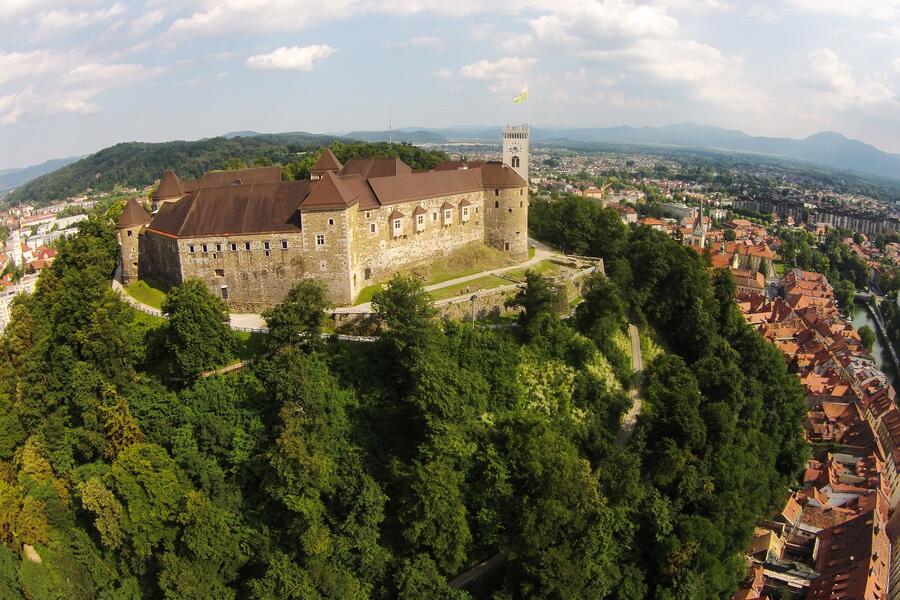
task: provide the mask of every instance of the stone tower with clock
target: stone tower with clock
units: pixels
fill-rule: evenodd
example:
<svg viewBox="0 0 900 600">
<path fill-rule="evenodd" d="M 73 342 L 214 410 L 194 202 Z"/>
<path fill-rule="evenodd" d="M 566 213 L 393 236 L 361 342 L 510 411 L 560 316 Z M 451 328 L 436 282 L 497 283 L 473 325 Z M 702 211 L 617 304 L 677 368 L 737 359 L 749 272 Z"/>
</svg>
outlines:
<svg viewBox="0 0 900 600">
<path fill-rule="evenodd" d="M 504 127 L 502 135 L 502 162 L 512 168 L 526 183 L 529 182 L 529 129 L 527 125 L 521 126 L 508 126 Z"/>
</svg>

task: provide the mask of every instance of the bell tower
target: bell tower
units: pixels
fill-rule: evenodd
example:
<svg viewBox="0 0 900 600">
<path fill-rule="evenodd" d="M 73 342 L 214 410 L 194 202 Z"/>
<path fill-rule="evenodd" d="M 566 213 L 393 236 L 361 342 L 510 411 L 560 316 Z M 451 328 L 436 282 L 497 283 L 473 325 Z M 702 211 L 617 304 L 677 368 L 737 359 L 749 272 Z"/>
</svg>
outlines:
<svg viewBox="0 0 900 600">
<path fill-rule="evenodd" d="M 510 126 L 508 125 L 504 127 L 502 134 L 502 162 L 514 170 L 526 183 L 529 182 L 529 150 L 530 134 L 528 125 L 518 126 Z"/>
</svg>

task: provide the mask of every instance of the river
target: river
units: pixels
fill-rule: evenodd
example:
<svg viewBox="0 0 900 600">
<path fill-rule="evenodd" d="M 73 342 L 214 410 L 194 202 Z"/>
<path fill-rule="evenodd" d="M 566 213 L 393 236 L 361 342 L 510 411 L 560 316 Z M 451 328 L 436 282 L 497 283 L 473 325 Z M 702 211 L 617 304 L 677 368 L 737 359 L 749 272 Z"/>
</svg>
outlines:
<svg viewBox="0 0 900 600">
<path fill-rule="evenodd" d="M 863 325 L 867 325 L 876 333 L 876 337 L 873 347 L 872 354 L 878 368 L 882 370 L 887 377 L 889 382 L 893 383 L 895 379 L 895 375 L 889 350 L 884 345 L 881 336 L 872 316 L 864 305 L 860 303 L 855 303 L 853 308 L 852 319 L 853 328 L 858 331 Z"/>
</svg>

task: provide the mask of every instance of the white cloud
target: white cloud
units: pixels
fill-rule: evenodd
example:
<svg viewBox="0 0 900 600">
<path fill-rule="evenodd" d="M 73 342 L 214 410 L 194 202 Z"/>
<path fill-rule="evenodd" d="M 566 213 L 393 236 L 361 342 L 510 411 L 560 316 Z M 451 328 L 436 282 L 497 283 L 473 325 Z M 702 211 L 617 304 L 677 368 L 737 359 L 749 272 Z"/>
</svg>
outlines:
<svg viewBox="0 0 900 600">
<path fill-rule="evenodd" d="M 45 30 L 49 29 L 56 30 L 67 30 L 89 26 L 110 18 L 121 15 L 125 12 L 125 6 L 120 3 L 116 3 L 105 9 L 94 11 L 72 11 L 65 9 L 42 12 L 36 17 L 40 28 Z"/>
<path fill-rule="evenodd" d="M 32 91 L 30 87 L 26 87 L 22 92 L 0 96 L 0 125 L 10 125 L 17 122 L 24 113 L 27 99 L 31 96 Z"/>
<path fill-rule="evenodd" d="M 453 79 L 453 71 L 448 68 L 443 68 L 439 69 L 433 73 L 434 76 L 441 79 Z"/>
<path fill-rule="evenodd" d="M 520 76 L 538 61 L 533 58 L 505 57 L 496 61 L 482 60 L 466 65 L 460 68 L 460 75 L 465 78 L 479 80 L 498 80 L 507 79 Z"/>
<path fill-rule="evenodd" d="M 136 82 L 158 74 L 162 72 L 163 68 L 148 68 L 138 64 L 112 64 L 86 63 L 71 69 L 64 77 L 65 82 L 72 85 L 83 85 L 102 86 L 106 89 Z"/>
<path fill-rule="evenodd" d="M 256 69 L 272 69 L 309 71 L 313 69 L 315 64 L 333 54 L 337 50 L 327 45 L 313 45 L 304 47 L 281 47 L 270 53 L 248 57 L 247 66 Z"/>
<path fill-rule="evenodd" d="M 508 53 L 517 54 L 529 49 L 533 46 L 533 37 L 529 34 L 523 34 L 525 35 L 516 36 L 509 38 L 503 41 L 500 46 L 503 51 Z"/>
<path fill-rule="evenodd" d="M 799 11 L 827 14 L 844 17 L 866 17 L 876 19 L 891 19 L 900 15 L 900 0 L 787 0 L 787 6 Z"/>
<path fill-rule="evenodd" d="M 626 0 L 604 0 L 596 2 L 574 4 L 570 6 L 565 5 L 557 11 L 531 20 L 530 25 L 534 39 L 566 49 L 624 46 L 637 38 L 652 37 L 670 37 L 678 28 L 678 21 L 665 13 L 665 8 L 657 6 L 638 5 Z"/>
<path fill-rule="evenodd" d="M 440 37 L 432 36 L 416 36 L 407 40 L 398 42 L 387 42 L 384 47 L 401 48 L 436 48 L 442 46 L 442 41 Z"/>
<path fill-rule="evenodd" d="M 32 51 L 32 52 L 0 54 L 0 85 L 18 78 L 37 75 L 45 72 L 57 66 L 63 60 L 58 55 L 46 50 Z"/>
<path fill-rule="evenodd" d="M 840 60 L 836 53 L 830 49 L 823 49 L 809 54 L 812 77 L 807 79 L 807 85 L 821 92 L 834 104 L 840 107 L 856 105 L 874 104 L 895 98 L 894 93 L 879 77 L 871 76 L 858 80 L 854 74 L 849 64 Z"/>
<path fill-rule="evenodd" d="M 900 57 L 898 57 L 893 59 L 892 64 L 893 69 L 895 73 L 900 73 Z"/>
<path fill-rule="evenodd" d="M 163 10 L 157 9 L 148 12 L 133 20 L 130 25 L 132 34 L 137 35 L 144 34 L 150 29 L 162 22 L 166 14 Z"/>
<path fill-rule="evenodd" d="M 682 12 L 690 14 L 704 15 L 713 12 L 719 12 L 728 10 L 731 8 L 727 3 L 720 0 L 655 0 L 654 5 L 671 11 Z"/>
</svg>

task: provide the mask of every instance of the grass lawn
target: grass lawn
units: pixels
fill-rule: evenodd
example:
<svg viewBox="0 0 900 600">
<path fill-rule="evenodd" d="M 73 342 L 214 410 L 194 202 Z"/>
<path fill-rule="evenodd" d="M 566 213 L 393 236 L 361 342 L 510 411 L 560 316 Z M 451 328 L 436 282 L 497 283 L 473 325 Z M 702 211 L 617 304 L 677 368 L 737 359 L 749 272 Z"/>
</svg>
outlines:
<svg viewBox="0 0 900 600">
<path fill-rule="evenodd" d="M 536 248 L 532 246 L 529 246 L 528 251 L 528 257 L 529 259 L 534 258 L 534 257 L 536 253 Z"/>
<path fill-rule="evenodd" d="M 524 280 L 526 270 L 533 270 L 544 276 L 554 276 L 558 275 L 560 271 L 560 266 L 548 260 L 544 260 L 528 268 L 529 269 L 523 268 L 505 272 L 503 276 L 518 280 Z"/>
<path fill-rule="evenodd" d="M 478 278 L 459 285 L 451 286 L 435 290 L 429 293 L 433 300 L 441 300 L 463 295 L 469 293 L 473 293 L 480 290 L 491 289 L 507 285 L 510 285 L 510 281 L 494 275 L 489 275 L 484 277 Z"/>
<path fill-rule="evenodd" d="M 265 354 L 266 334 L 262 333 L 235 331 L 234 334 L 237 341 L 235 350 L 238 358 L 243 361 L 251 360 L 259 358 Z"/>
<path fill-rule="evenodd" d="M 125 287 L 126 292 L 135 299 L 142 303 L 160 310 L 166 295 L 161 289 L 155 287 L 143 280 L 138 280 Z"/>
<path fill-rule="evenodd" d="M 783 277 L 787 269 L 786 265 L 784 263 L 776 261 L 773 265 L 776 276 Z"/>
<path fill-rule="evenodd" d="M 353 304 L 358 305 L 366 303 L 371 302 L 373 296 L 376 292 L 382 288 L 382 284 L 374 284 L 366 287 L 361 290 Z"/>
<path fill-rule="evenodd" d="M 502 251 L 491 248 L 479 243 L 473 243 L 458 249 L 426 266 L 413 269 L 413 273 L 423 278 L 423 286 L 433 285 L 457 278 L 475 274 L 485 271 L 515 264 Z"/>
</svg>

